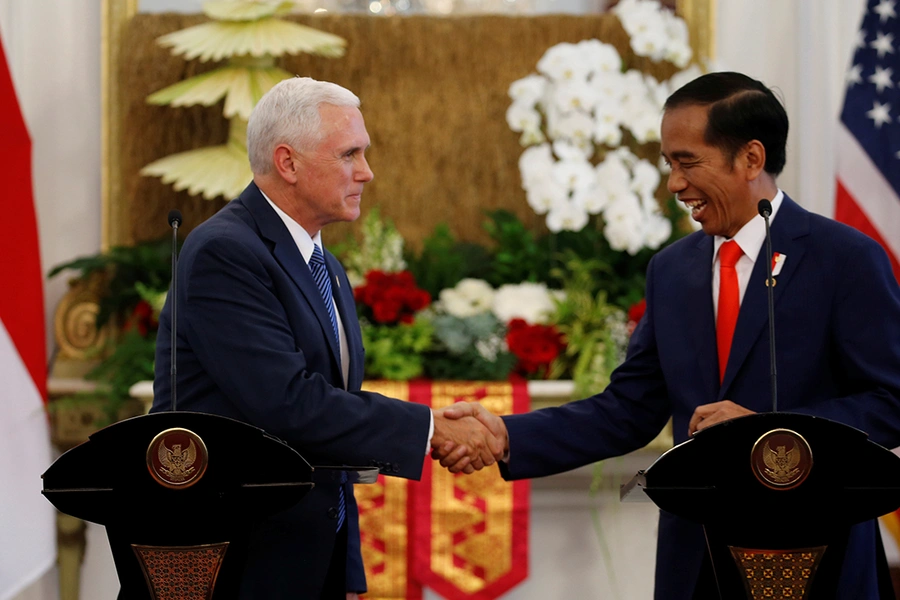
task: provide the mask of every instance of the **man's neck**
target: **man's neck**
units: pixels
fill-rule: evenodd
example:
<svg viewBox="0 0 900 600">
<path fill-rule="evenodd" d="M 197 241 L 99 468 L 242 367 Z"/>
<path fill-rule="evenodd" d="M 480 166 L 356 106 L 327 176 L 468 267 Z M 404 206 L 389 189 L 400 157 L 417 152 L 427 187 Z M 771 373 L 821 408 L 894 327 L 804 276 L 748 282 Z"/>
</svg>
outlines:
<svg viewBox="0 0 900 600">
<path fill-rule="evenodd" d="M 297 205 L 292 196 L 290 187 L 268 175 L 254 175 L 254 182 L 261 191 L 280 209 L 293 220 L 302 226 L 309 234 L 314 239 L 321 228 L 312 225 L 310 221 L 303 213 Z"/>
</svg>

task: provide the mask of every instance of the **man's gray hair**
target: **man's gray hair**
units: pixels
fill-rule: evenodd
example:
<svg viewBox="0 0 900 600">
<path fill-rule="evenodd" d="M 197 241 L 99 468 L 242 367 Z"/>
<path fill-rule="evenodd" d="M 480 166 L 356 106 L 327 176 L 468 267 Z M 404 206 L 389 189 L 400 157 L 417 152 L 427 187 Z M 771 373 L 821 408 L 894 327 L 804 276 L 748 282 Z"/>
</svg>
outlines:
<svg viewBox="0 0 900 600">
<path fill-rule="evenodd" d="M 273 169 L 273 154 L 275 147 L 282 143 L 287 144 L 299 152 L 313 148 L 321 139 L 319 106 L 324 103 L 340 107 L 360 107 L 360 100 L 356 95 L 337 84 L 298 77 L 279 82 L 260 99 L 250 116 L 247 129 L 247 147 L 251 169 L 254 174 L 267 174 Z"/>
</svg>

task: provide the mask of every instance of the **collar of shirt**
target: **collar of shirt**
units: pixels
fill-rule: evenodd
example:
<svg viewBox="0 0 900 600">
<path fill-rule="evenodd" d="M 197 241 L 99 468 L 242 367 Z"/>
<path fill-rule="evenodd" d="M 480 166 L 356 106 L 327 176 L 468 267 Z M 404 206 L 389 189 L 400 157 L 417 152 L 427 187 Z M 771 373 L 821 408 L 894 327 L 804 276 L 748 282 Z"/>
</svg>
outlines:
<svg viewBox="0 0 900 600">
<path fill-rule="evenodd" d="M 740 247 L 744 254 L 739 261 L 750 260 L 749 264 L 753 265 L 765 240 L 765 221 L 762 216 L 756 215 L 740 229 L 738 233 L 732 238 Z M 782 190 L 778 189 L 777 193 L 771 201 L 772 207 L 772 214 L 769 219 L 771 224 L 775 218 L 782 202 L 784 195 Z M 717 264 L 719 248 L 729 239 L 718 235 L 714 239 L 713 268 Z"/>
<path fill-rule="evenodd" d="M 302 255 L 305 262 L 308 264 L 314 249 L 314 244 L 322 248 L 321 231 L 317 233 L 314 238 L 297 222 L 282 210 L 260 189 L 260 192 L 269 204 L 284 223 Z"/>
</svg>

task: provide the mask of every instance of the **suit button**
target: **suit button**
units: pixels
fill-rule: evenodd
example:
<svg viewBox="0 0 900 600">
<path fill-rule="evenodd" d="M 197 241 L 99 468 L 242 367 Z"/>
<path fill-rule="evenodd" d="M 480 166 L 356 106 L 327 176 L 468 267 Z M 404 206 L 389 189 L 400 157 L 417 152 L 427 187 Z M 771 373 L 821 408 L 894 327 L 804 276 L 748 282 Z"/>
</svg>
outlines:
<svg viewBox="0 0 900 600">
<path fill-rule="evenodd" d="M 392 472 L 394 473 L 398 473 L 400 470 L 399 466 L 396 464 L 395 463 L 392 467 Z"/>
<path fill-rule="evenodd" d="M 332 507 L 327 510 L 327 514 L 330 519 L 336 519 L 338 515 L 338 511 L 336 507 Z"/>
</svg>

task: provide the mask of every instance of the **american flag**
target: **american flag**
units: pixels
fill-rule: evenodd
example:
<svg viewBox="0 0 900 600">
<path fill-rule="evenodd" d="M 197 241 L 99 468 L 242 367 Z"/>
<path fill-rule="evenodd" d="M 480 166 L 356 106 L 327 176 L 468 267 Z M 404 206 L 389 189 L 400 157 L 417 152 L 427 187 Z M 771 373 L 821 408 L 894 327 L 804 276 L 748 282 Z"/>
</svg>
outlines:
<svg viewBox="0 0 900 600">
<path fill-rule="evenodd" d="M 895 274 L 900 281 L 900 20 L 895 0 L 869 0 L 858 35 L 852 64 L 846 76 L 846 94 L 838 128 L 836 219 L 854 226 L 879 242 L 889 254 Z"/>
</svg>

